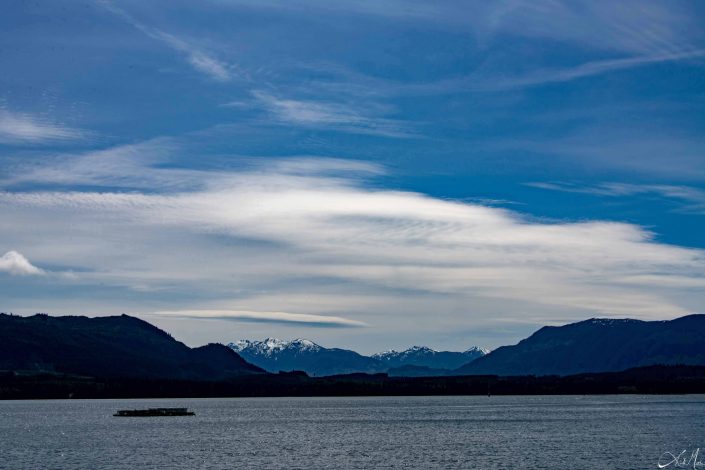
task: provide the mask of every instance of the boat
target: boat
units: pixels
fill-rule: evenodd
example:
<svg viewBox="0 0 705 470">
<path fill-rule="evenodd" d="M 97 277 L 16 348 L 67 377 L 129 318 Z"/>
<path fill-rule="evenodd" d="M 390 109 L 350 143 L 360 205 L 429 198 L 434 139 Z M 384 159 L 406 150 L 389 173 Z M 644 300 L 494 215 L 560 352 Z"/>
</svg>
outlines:
<svg viewBox="0 0 705 470">
<path fill-rule="evenodd" d="M 173 416 L 192 416 L 196 414 L 186 408 L 150 408 L 148 409 L 119 410 L 112 416 L 121 417 L 150 417 Z"/>
</svg>

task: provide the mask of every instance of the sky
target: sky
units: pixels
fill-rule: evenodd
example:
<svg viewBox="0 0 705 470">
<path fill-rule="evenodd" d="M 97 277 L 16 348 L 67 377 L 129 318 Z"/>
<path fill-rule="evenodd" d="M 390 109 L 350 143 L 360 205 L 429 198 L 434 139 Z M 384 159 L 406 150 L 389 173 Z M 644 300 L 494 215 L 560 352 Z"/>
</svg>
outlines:
<svg viewBox="0 0 705 470">
<path fill-rule="evenodd" d="M 662 320 L 705 311 L 705 3 L 690 1 L 533 1 L 300 0 L 40 1 L 6 0 L 0 20 L 0 311 L 22 314 L 135 315 L 157 325 L 189 345 L 270 337 L 311 339 L 324 346 L 349 348 L 365 353 L 423 345 L 446 351 L 513 344 L 540 327 L 599 317 Z"/>
</svg>

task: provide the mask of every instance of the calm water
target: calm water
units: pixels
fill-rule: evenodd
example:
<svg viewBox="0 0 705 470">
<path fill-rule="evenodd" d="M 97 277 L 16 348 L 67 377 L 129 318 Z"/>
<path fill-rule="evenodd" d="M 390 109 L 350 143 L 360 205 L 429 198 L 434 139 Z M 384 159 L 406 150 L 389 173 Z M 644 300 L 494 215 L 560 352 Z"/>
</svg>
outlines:
<svg viewBox="0 0 705 470">
<path fill-rule="evenodd" d="M 641 396 L 565 397 L 438 397 L 223 399 L 27 401 L 0 402 L 0 469 L 79 468 L 86 469 L 191 468 L 421 468 L 641 469 L 655 468 L 662 452 L 705 447 L 705 396 L 652 397 Z M 197 412 L 196 417 L 114 418 L 111 414 L 119 408 L 187 406 Z"/>
</svg>

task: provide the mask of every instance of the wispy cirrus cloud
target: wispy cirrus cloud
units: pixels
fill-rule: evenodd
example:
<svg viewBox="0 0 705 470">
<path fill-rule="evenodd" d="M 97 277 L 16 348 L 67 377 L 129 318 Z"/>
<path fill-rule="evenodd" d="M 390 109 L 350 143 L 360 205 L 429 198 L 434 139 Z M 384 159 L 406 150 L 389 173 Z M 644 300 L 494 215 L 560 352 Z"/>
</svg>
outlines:
<svg viewBox="0 0 705 470">
<path fill-rule="evenodd" d="M 168 160 L 170 152 L 176 147 L 170 138 L 158 138 L 134 144 L 126 144 L 104 149 L 71 154 L 54 154 L 51 163 L 47 163 L 46 158 L 32 159 L 28 158 L 13 167 L 4 178 L 0 178 L 0 185 L 11 187 L 23 184 L 39 183 L 44 185 L 107 186 L 117 187 L 125 189 L 136 188 L 158 187 L 164 190 L 173 189 L 175 184 L 182 188 L 194 182 L 189 170 L 169 170 L 166 175 L 156 168 L 146 173 L 141 172 L 147 166 L 155 166 Z M 177 174 L 181 174 L 182 178 L 176 178 Z"/>
<path fill-rule="evenodd" d="M 152 28 L 148 28 L 138 23 L 132 23 L 137 27 L 151 37 L 159 40 L 185 55 L 187 61 L 193 68 L 215 80 L 223 82 L 229 81 L 232 77 L 229 65 L 224 62 L 217 59 L 186 41 L 173 35 L 157 29 Z"/>
<path fill-rule="evenodd" d="M 35 116 L 25 113 L 12 112 L 6 109 L 0 108 L 0 144 L 40 144 L 55 143 L 63 141 L 70 141 L 83 139 L 87 136 L 86 132 L 79 129 L 68 127 L 52 121 L 43 117 Z"/>
<path fill-rule="evenodd" d="M 694 50 L 652 55 L 636 56 L 587 62 L 572 67 L 554 68 L 541 68 L 533 70 L 523 75 L 508 77 L 487 79 L 483 77 L 469 77 L 455 82 L 457 87 L 464 83 L 467 89 L 475 91 L 498 91 L 525 88 L 555 83 L 561 83 L 604 74 L 621 70 L 661 63 L 702 59 L 705 55 L 705 49 L 696 49 Z M 453 81 L 444 83 L 449 86 Z"/>
<path fill-rule="evenodd" d="M 416 135 L 409 124 L 403 121 L 381 117 L 379 111 L 368 109 L 364 105 L 321 100 L 306 100 L 286 98 L 282 98 L 260 91 L 254 91 L 252 94 L 261 106 L 265 107 L 271 117 L 279 122 L 297 126 L 324 129 L 331 129 L 350 133 L 376 135 L 388 137 L 408 138 Z"/>
<path fill-rule="evenodd" d="M 705 214 L 705 190 L 689 186 L 658 184 L 638 184 L 630 183 L 608 182 L 595 185 L 584 185 L 561 182 L 530 182 L 527 186 L 548 190 L 573 193 L 591 194 L 601 196 L 616 197 L 646 195 L 653 196 L 675 200 L 681 203 L 680 210 L 694 214 Z"/>
<path fill-rule="evenodd" d="M 299 313 L 279 312 L 270 312 L 243 310 L 179 310 L 177 311 L 160 311 L 147 315 L 176 318 L 226 320 L 243 322 L 289 324 L 302 325 L 312 327 L 335 328 L 355 328 L 369 326 L 365 323 L 336 316 L 303 314 Z"/>
<path fill-rule="evenodd" d="M 705 48 L 692 48 L 675 52 L 663 52 L 650 55 L 632 55 L 613 58 L 592 60 L 572 65 L 549 66 L 528 64 L 520 71 L 505 71 L 502 67 L 488 68 L 480 68 L 469 74 L 420 83 L 409 82 L 401 83 L 361 74 L 339 67 L 331 67 L 327 70 L 341 81 L 320 81 L 315 85 L 328 90 L 343 93 L 355 93 L 360 96 L 369 95 L 376 95 L 382 92 L 388 95 L 438 95 L 467 92 L 480 93 L 491 93 L 532 88 L 555 84 L 567 83 L 587 78 L 653 65 L 673 63 L 686 63 L 699 67 L 705 57 Z"/>
<path fill-rule="evenodd" d="M 499 34 L 507 34 L 579 44 L 591 49 L 601 49 L 648 56 L 675 53 L 692 48 L 693 41 L 698 39 L 697 30 L 686 28 L 697 23 L 689 13 L 689 4 L 680 1 L 668 2 L 631 0 L 619 3 L 584 0 L 570 1 L 540 0 L 531 2 L 507 0 L 486 5 L 484 12 L 484 21 L 477 21 L 474 25 L 483 35 L 495 36 Z"/>
<path fill-rule="evenodd" d="M 184 56 L 187 62 L 196 70 L 206 75 L 215 81 L 226 82 L 231 80 L 233 67 L 229 64 L 216 58 L 196 45 L 182 38 L 154 27 L 149 26 L 138 20 L 124 10 L 116 6 L 108 0 L 99 0 L 99 3 L 111 12 L 141 32 L 150 37 L 161 42 Z"/>
<path fill-rule="evenodd" d="M 343 2 L 287 2 L 286 6 L 279 2 L 242 0 L 213 0 L 220 5 L 258 7 L 298 14 L 307 14 L 311 8 L 323 10 L 328 14 L 348 15 L 352 13 L 383 17 L 388 21 L 421 22 L 427 28 L 448 28 L 473 33 L 480 51 L 491 55 L 495 50 L 504 51 L 508 42 L 518 38 L 581 47 L 581 52 L 592 51 L 585 56 L 598 58 L 571 65 L 562 64 L 554 66 L 533 63 L 525 58 L 510 56 L 511 63 L 492 60 L 493 69 L 432 82 L 398 84 L 395 88 L 426 93 L 464 90 L 477 91 L 496 91 L 531 87 L 554 83 L 561 83 L 622 70 L 668 62 L 688 61 L 701 64 L 704 55 L 703 36 L 689 5 L 685 2 L 631 1 L 615 4 L 610 2 L 541 0 L 530 2 L 511 0 L 492 2 L 446 2 L 432 5 L 425 2 L 371 2 L 365 1 Z M 525 64 L 524 72 L 516 72 L 517 64 Z M 378 81 L 377 85 L 395 87 Z"/>
<path fill-rule="evenodd" d="M 210 0 L 221 6 L 243 6 L 310 15 L 311 9 L 342 15 L 358 14 L 385 18 L 390 21 L 411 21 L 423 23 L 426 27 L 474 32 L 481 44 L 487 44 L 504 35 L 576 43 L 587 47 L 638 54 L 673 52 L 682 47 L 689 47 L 691 40 L 688 36 L 698 30 L 683 25 L 696 26 L 696 21 L 689 13 L 688 3 L 681 1 L 669 2 L 634 0 L 619 3 L 584 0 L 565 1 L 545 0 L 526 1 L 506 0 L 487 2 L 480 0 L 429 3 L 421 0 L 379 2 L 372 0 L 330 2 L 322 0 L 279 2 L 268 0 Z"/>
<path fill-rule="evenodd" d="M 700 182 L 705 176 L 705 168 L 702 163 L 705 146 L 705 139 L 697 132 L 687 131 L 683 128 L 678 129 L 655 127 L 649 122 L 645 122 L 637 129 L 632 126 L 624 126 L 617 122 L 613 125 L 608 121 L 600 125 L 585 125 L 555 137 L 536 138 L 532 136 L 517 138 L 508 138 L 485 144 L 487 150 L 509 150 L 527 152 L 538 155 L 549 156 L 553 159 L 559 158 L 562 162 L 589 166 L 595 169 L 617 171 L 630 174 L 644 175 L 679 181 L 695 180 Z M 559 125 L 553 120 L 553 125 Z"/>
<path fill-rule="evenodd" d="M 43 275 L 45 272 L 41 269 L 35 266 L 23 255 L 16 251 L 12 250 L 7 252 L 2 256 L 0 258 L 0 272 L 5 272 L 14 275 L 22 276 L 37 275 Z"/>
</svg>

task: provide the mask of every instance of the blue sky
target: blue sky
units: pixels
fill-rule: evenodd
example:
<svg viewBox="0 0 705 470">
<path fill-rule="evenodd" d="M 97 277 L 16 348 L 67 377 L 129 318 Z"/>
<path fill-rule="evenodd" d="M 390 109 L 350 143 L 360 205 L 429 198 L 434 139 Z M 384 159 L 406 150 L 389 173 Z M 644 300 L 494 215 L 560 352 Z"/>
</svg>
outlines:
<svg viewBox="0 0 705 470">
<path fill-rule="evenodd" d="M 596 316 L 664 319 L 702 311 L 705 285 L 705 11 L 700 2 L 503 1 L 487 2 L 206 0 L 201 2 L 76 1 L 36 3 L 10 0 L 0 21 L 0 310 L 24 314 L 135 314 L 163 327 L 190 344 L 269 336 L 310 338 L 325 345 L 347 347 L 365 352 L 423 344 L 444 350 L 512 343 L 544 324 L 558 324 Z"/>
</svg>

